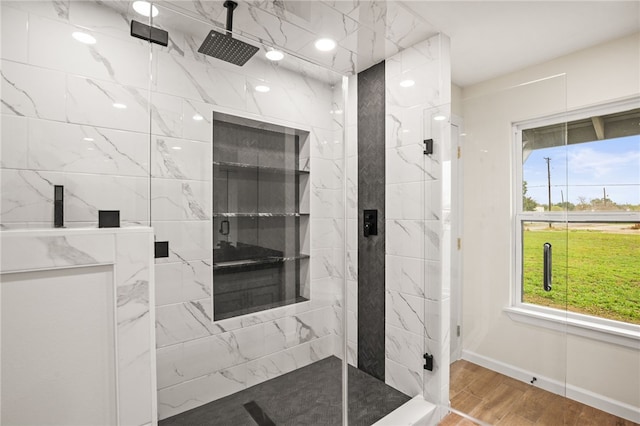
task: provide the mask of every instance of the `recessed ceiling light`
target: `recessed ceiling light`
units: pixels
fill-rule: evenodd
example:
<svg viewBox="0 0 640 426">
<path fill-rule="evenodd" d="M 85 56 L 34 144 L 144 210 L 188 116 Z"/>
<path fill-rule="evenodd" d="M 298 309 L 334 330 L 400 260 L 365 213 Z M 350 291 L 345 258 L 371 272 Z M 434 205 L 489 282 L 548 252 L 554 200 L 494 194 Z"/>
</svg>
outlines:
<svg viewBox="0 0 640 426">
<path fill-rule="evenodd" d="M 263 85 L 259 85 L 255 87 L 255 90 L 258 92 L 265 93 L 270 91 L 270 88 L 267 86 Z"/>
<path fill-rule="evenodd" d="M 120 103 L 113 103 L 112 107 L 119 109 L 125 109 L 128 107 L 124 104 Z"/>
<path fill-rule="evenodd" d="M 411 131 L 408 129 L 404 129 L 403 128 L 402 133 L 408 133 Z"/>
<path fill-rule="evenodd" d="M 139 14 L 146 17 L 150 16 L 155 17 L 159 14 L 159 10 L 148 2 L 146 1 L 135 1 L 132 6 L 135 11 Z"/>
<path fill-rule="evenodd" d="M 404 80 L 400 82 L 400 86 L 403 87 L 408 88 L 406 87 L 411 87 L 415 85 L 415 81 L 413 80 L 407 79 L 409 80 Z"/>
<path fill-rule="evenodd" d="M 284 53 L 278 50 L 270 50 L 265 53 L 266 58 L 272 61 L 279 61 L 283 59 L 284 57 Z"/>
<path fill-rule="evenodd" d="M 336 109 L 335 111 L 334 109 L 334 113 L 340 115 L 338 114 L 342 114 L 344 112 L 340 109 Z"/>
<path fill-rule="evenodd" d="M 437 115 L 432 118 L 437 121 L 442 121 L 446 119 L 447 117 L 443 115 Z"/>
<path fill-rule="evenodd" d="M 176 150 L 180 150 L 183 148 L 179 146 L 173 146 L 172 149 Z"/>
<path fill-rule="evenodd" d="M 84 137 L 83 140 L 89 142 L 94 141 L 94 138 L 88 137 Z"/>
<path fill-rule="evenodd" d="M 321 38 L 316 41 L 315 44 L 316 49 L 320 50 L 321 51 L 329 51 L 333 50 L 336 46 L 336 42 L 334 40 L 327 38 Z"/>
<path fill-rule="evenodd" d="M 195 114 L 192 118 L 193 118 L 193 120 L 197 121 L 201 121 L 205 118 L 203 116 L 199 114 Z"/>
<path fill-rule="evenodd" d="M 72 37 L 78 41 L 83 43 L 86 44 L 94 44 L 96 43 L 96 39 L 92 36 L 86 33 L 82 32 L 72 32 Z"/>
</svg>

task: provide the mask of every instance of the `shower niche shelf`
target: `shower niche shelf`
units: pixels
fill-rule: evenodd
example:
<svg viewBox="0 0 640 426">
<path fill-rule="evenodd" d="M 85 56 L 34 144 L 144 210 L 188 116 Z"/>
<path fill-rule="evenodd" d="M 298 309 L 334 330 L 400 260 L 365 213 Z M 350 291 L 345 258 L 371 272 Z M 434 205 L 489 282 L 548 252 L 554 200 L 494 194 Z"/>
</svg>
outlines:
<svg viewBox="0 0 640 426">
<path fill-rule="evenodd" d="M 310 184 L 308 132 L 295 129 L 214 112 L 213 129 L 213 281 L 214 319 L 218 320 L 309 300 L 309 202 Z"/>
</svg>

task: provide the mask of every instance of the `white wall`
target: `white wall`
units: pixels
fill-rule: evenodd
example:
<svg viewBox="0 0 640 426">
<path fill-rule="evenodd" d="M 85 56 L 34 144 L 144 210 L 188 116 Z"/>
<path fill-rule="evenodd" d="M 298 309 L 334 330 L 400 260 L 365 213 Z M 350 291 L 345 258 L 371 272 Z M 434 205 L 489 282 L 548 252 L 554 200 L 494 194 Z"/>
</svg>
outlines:
<svg viewBox="0 0 640 426">
<path fill-rule="evenodd" d="M 463 302 L 463 344 L 465 352 L 561 382 L 566 379 L 568 385 L 614 400 L 614 404 L 640 407 L 640 351 L 586 339 L 515 322 L 505 315 L 502 309 L 510 304 L 512 287 L 512 201 L 511 189 L 513 140 L 510 123 L 634 96 L 640 95 L 640 34 L 635 34 L 482 83 L 462 89 L 464 124 L 467 135 L 464 141 L 464 250 L 463 273 L 464 279 Z"/>
</svg>

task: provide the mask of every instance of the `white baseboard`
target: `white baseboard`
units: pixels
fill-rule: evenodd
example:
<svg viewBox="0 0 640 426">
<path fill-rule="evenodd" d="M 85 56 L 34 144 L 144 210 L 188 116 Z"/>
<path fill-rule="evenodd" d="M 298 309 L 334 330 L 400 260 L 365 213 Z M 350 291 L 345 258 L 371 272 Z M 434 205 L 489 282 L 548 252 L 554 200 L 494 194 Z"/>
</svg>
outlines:
<svg viewBox="0 0 640 426">
<path fill-rule="evenodd" d="M 639 408 L 570 384 L 566 384 L 566 392 L 564 383 L 556 380 L 541 376 L 536 373 L 519 368 L 512 365 L 501 362 L 467 350 L 463 350 L 462 355 L 463 359 L 520 381 L 528 383 L 536 376 L 536 380 L 533 385 L 540 388 L 555 394 L 566 396 L 568 398 L 631 421 L 640 423 L 640 413 Z"/>
</svg>

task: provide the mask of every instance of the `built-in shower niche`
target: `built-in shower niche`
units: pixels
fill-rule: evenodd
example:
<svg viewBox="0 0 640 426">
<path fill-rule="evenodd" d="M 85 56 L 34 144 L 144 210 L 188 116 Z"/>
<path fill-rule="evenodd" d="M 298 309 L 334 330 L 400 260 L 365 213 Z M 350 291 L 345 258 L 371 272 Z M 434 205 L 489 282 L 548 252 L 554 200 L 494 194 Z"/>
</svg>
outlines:
<svg viewBox="0 0 640 426">
<path fill-rule="evenodd" d="M 308 300 L 309 296 L 309 187 L 310 183 L 309 158 L 309 132 L 229 115 L 214 113 L 213 129 L 213 265 L 214 319 L 218 320 Z"/>
</svg>

